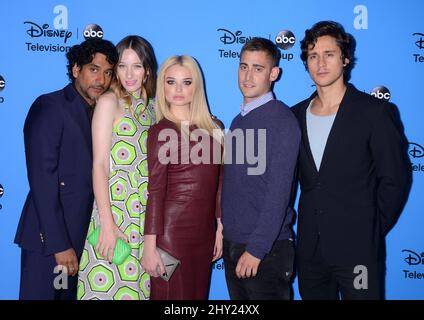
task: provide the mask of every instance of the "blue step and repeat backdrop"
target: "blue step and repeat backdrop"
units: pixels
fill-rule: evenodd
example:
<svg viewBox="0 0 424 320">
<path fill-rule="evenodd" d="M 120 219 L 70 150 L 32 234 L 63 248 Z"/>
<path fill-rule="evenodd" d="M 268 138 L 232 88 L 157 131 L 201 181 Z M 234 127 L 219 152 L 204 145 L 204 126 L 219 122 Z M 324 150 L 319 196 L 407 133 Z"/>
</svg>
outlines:
<svg viewBox="0 0 424 320">
<path fill-rule="evenodd" d="M 360 89 L 381 99 L 389 99 L 398 106 L 409 142 L 409 153 L 413 168 L 413 186 L 406 206 L 397 224 L 387 238 L 386 299 L 424 299 L 424 195 L 424 110 L 423 105 L 424 77 L 424 2 L 420 0 L 345 0 L 297 1 L 275 0 L 249 1 L 236 0 L 194 1 L 155 1 L 123 0 L 116 2 L 98 0 L 38 1 L 20 0 L 16 1 L 1 1 L 0 8 L 0 210 L 0 299 L 14 299 L 18 298 L 20 266 L 20 249 L 12 242 L 28 186 L 26 172 L 22 128 L 29 106 L 38 95 L 64 87 L 67 83 L 65 52 L 73 45 L 81 42 L 86 36 L 99 36 L 116 43 L 127 34 L 139 34 L 152 42 L 159 64 L 173 54 L 187 54 L 196 57 L 204 71 L 207 93 L 211 109 L 228 127 L 233 117 L 238 113 L 241 99 L 237 83 L 238 51 L 251 36 L 262 36 L 278 42 L 282 54 L 281 67 L 284 73 L 275 87 L 276 97 L 291 106 L 310 95 L 314 89 L 300 59 L 299 41 L 303 38 L 304 30 L 319 20 L 337 20 L 357 39 L 357 64 L 352 73 L 352 82 Z M 209 299 L 229 299 L 225 283 L 223 261 L 219 260 L 214 266 Z M 296 278 L 294 282 L 295 299 L 299 299 Z M 347 164 L 340 163 L 340 171 Z"/>
</svg>

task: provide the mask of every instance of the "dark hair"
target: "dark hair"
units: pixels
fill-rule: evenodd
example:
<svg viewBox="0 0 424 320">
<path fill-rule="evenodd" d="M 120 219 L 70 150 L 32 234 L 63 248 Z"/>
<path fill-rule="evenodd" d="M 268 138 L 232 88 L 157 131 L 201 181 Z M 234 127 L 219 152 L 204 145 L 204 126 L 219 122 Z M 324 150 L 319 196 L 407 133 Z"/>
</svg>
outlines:
<svg viewBox="0 0 424 320">
<path fill-rule="evenodd" d="M 349 59 L 349 63 L 344 67 L 345 73 L 344 80 L 347 81 L 350 79 L 350 75 L 356 61 L 355 55 L 356 43 L 352 35 L 346 32 L 341 24 L 333 21 L 320 21 L 313 25 L 311 29 L 306 29 L 304 39 L 300 42 L 301 48 L 301 58 L 307 71 L 308 69 L 307 65 L 308 51 L 310 46 L 314 47 L 319 37 L 326 36 L 330 36 L 334 38 L 342 53 L 342 60 Z"/>
<path fill-rule="evenodd" d="M 101 53 L 105 55 L 108 62 L 114 67 L 118 60 L 118 55 L 115 47 L 112 42 L 103 39 L 93 38 L 89 38 L 80 44 L 72 46 L 70 50 L 67 52 L 66 56 L 68 60 L 67 70 L 69 79 L 73 82 L 75 79 L 72 73 L 72 69 L 74 65 L 76 65 L 81 68 L 85 65 L 91 63 L 96 53 Z"/>
<path fill-rule="evenodd" d="M 154 52 L 153 48 L 149 42 L 141 36 L 135 35 L 129 35 L 121 40 L 116 46 L 119 58 L 121 57 L 125 49 L 131 49 L 135 51 L 137 55 L 140 59 L 144 69 L 146 78 L 143 87 L 145 91 L 146 97 L 146 106 L 148 103 L 149 99 L 154 98 L 156 93 L 156 89 L 157 69 L 158 67 L 156 58 Z M 126 91 L 122 86 L 118 81 L 121 91 Z"/>
<path fill-rule="evenodd" d="M 278 66 L 280 61 L 281 54 L 280 51 L 276 45 L 271 41 L 265 38 L 257 37 L 253 37 L 243 45 L 243 46 L 240 53 L 240 59 L 241 57 L 245 51 L 262 51 L 266 52 L 271 59 L 272 65 L 272 67 Z"/>
</svg>

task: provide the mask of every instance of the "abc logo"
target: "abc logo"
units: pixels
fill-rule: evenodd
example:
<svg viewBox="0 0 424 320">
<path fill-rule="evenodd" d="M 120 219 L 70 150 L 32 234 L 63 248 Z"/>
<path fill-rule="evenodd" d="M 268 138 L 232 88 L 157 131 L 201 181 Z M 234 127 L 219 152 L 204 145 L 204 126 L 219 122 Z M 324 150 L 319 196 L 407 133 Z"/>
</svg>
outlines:
<svg viewBox="0 0 424 320">
<path fill-rule="evenodd" d="M 2 91 L 3 90 L 5 86 L 5 82 L 4 78 L 0 75 L 0 91 Z"/>
<path fill-rule="evenodd" d="M 295 43 L 296 39 L 294 35 L 291 31 L 287 30 L 284 30 L 279 32 L 275 40 L 277 46 L 284 50 L 290 49 Z"/>
<path fill-rule="evenodd" d="M 90 24 L 85 27 L 84 32 L 83 34 L 85 39 L 94 38 L 99 38 L 99 39 L 103 38 L 103 31 L 101 27 L 95 24 Z"/>
<path fill-rule="evenodd" d="M 383 86 L 377 86 L 372 90 L 371 95 L 381 100 L 389 101 L 391 97 L 390 91 L 385 87 Z"/>
</svg>

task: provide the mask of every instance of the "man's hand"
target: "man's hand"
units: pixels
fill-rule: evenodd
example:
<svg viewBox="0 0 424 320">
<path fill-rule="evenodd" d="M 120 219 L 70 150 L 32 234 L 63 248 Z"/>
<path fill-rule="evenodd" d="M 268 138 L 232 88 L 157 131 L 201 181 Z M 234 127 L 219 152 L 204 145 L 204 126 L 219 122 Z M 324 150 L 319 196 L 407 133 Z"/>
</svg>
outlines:
<svg viewBox="0 0 424 320">
<path fill-rule="evenodd" d="M 261 261 L 261 260 L 255 257 L 246 251 L 241 255 L 241 256 L 238 261 L 235 271 L 238 278 L 246 278 L 255 277 L 257 273 L 258 267 Z"/>
<path fill-rule="evenodd" d="M 67 268 L 68 275 L 73 276 L 77 275 L 78 273 L 79 266 L 78 264 L 78 260 L 75 252 L 73 248 L 69 249 L 55 254 L 56 263 Z"/>
</svg>

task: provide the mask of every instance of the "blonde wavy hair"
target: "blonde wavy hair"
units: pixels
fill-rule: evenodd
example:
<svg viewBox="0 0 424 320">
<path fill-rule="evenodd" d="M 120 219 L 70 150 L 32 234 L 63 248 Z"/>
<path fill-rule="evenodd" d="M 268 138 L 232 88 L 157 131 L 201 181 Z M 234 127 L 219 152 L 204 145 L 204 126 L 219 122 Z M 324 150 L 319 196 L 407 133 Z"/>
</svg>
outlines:
<svg viewBox="0 0 424 320">
<path fill-rule="evenodd" d="M 223 143 L 223 132 L 221 127 L 213 119 L 207 103 L 204 87 L 204 80 L 199 65 L 193 57 L 185 55 L 174 55 L 176 56 L 169 57 L 160 67 L 157 80 L 156 91 L 156 106 L 155 110 L 156 114 L 156 122 L 158 122 L 162 119 L 165 118 L 175 123 L 178 128 L 182 130 L 185 134 L 189 134 L 186 126 L 182 126 L 179 120 L 171 113 L 169 103 L 166 101 L 164 88 L 165 84 L 165 76 L 168 69 L 175 65 L 179 65 L 185 67 L 190 71 L 193 81 L 194 88 L 192 101 L 190 107 L 190 125 L 194 125 L 198 128 L 207 132 L 210 136 L 214 138 L 222 145 Z"/>
</svg>

